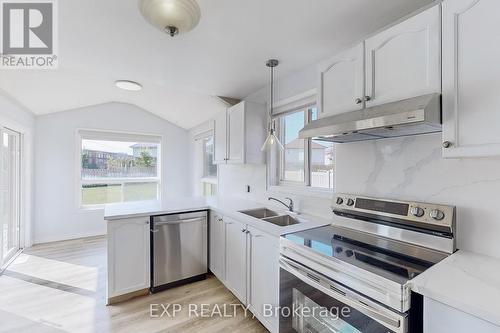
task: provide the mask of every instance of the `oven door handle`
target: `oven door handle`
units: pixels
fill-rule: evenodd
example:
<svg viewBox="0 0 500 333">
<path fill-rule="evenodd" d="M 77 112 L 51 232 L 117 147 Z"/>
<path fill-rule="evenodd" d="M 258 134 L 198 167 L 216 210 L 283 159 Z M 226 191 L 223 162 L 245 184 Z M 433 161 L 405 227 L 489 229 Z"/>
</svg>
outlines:
<svg viewBox="0 0 500 333">
<path fill-rule="evenodd" d="M 405 317 L 387 309 L 378 309 L 370 305 L 371 301 L 367 299 L 364 302 L 362 297 L 343 288 L 336 283 L 319 275 L 313 271 L 297 263 L 291 261 L 282 257 L 280 259 L 280 267 L 292 274 L 309 285 L 338 300 L 347 305 L 352 307 L 391 330 L 395 332 L 402 333 L 406 332 L 406 326 L 402 322 Z"/>
</svg>

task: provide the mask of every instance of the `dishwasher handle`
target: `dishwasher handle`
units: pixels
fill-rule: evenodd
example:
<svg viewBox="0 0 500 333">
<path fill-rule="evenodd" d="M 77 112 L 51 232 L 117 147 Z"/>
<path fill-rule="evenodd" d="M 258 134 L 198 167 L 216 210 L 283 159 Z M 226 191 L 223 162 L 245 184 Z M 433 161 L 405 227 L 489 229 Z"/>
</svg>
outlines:
<svg viewBox="0 0 500 333">
<path fill-rule="evenodd" d="M 195 218 L 180 220 L 175 221 L 155 222 L 153 224 L 155 228 L 158 227 L 169 225 L 175 225 L 187 223 L 201 222 L 205 222 L 206 221 L 206 217 L 197 217 L 199 218 Z M 151 230 L 154 232 L 157 232 L 153 230 Z"/>
</svg>

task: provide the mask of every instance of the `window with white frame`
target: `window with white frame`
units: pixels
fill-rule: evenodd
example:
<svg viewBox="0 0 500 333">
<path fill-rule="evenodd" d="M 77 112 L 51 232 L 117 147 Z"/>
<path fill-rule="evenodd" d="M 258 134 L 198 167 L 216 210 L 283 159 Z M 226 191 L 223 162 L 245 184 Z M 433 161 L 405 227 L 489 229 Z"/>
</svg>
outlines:
<svg viewBox="0 0 500 333">
<path fill-rule="evenodd" d="M 308 123 L 318 118 L 318 111 L 315 105 L 296 110 L 282 113 L 282 115 L 275 117 L 274 121 L 277 133 L 284 147 L 284 151 L 280 153 L 276 166 L 279 170 L 276 174 L 279 178 L 276 185 L 296 185 L 322 189 L 333 189 L 334 151 L 333 143 L 314 139 L 299 139 L 299 131 Z"/>
<path fill-rule="evenodd" d="M 91 131 L 79 131 L 79 205 L 84 208 L 93 207 L 99 207 L 105 204 L 112 203 L 151 200 L 156 200 L 160 198 L 161 175 L 161 137 L 154 136 Z"/>
<path fill-rule="evenodd" d="M 201 139 L 202 143 L 203 159 L 203 167 L 201 183 L 202 183 L 202 192 L 203 196 L 211 196 L 216 195 L 217 191 L 217 166 L 214 162 L 214 134 L 209 134 L 211 135 L 206 136 Z"/>
</svg>

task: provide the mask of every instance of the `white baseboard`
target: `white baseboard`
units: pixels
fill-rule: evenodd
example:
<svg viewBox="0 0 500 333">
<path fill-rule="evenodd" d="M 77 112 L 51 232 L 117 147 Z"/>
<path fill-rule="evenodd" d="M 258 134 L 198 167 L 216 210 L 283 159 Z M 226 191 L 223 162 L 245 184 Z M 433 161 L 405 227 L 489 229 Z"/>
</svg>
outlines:
<svg viewBox="0 0 500 333">
<path fill-rule="evenodd" d="M 55 237 L 41 238 L 35 238 L 33 245 L 48 243 L 54 242 L 71 240 L 83 238 L 102 236 L 106 236 L 106 232 L 100 232 L 94 233 L 96 232 L 92 233 L 86 233 L 67 235 L 60 235 Z"/>
</svg>

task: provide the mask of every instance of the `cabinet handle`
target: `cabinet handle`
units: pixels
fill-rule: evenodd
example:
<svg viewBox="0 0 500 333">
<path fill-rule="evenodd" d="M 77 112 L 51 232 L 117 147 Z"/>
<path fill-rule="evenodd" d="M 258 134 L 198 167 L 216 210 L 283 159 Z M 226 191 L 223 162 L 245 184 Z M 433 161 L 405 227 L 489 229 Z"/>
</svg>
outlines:
<svg viewBox="0 0 500 333">
<path fill-rule="evenodd" d="M 360 104 L 361 104 L 363 100 L 360 98 L 356 98 L 355 101 L 355 103 L 359 105 Z"/>
<path fill-rule="evenodd" d="M 364 99 L 364 101 L 370 101 L 372 99 L 371 96 L 365 96 Z"/>
<path fill-rule="evenodd" d="M 444 141 L 442 145 L 444 149 L 445 148 L 450 148 L 452 146 L 452 142 L 448 141 Z"/>
</svg>

